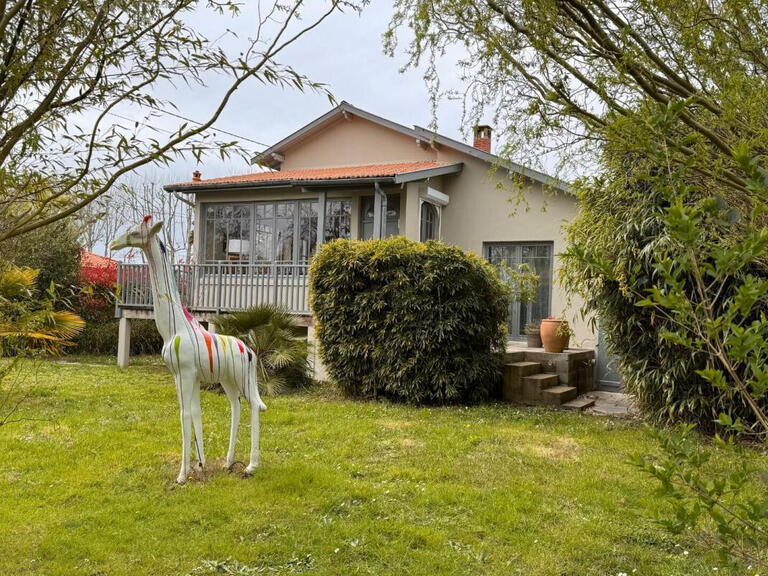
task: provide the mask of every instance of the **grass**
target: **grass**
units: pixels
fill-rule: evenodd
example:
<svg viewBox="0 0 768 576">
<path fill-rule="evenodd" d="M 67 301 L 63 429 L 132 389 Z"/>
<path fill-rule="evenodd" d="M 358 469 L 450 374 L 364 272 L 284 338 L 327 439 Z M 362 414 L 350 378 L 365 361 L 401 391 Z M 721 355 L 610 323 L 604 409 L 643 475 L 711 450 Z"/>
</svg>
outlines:
<svg viewBox="0 0 768 576">
<path fill-rule="evenodd" d="M 324 391 L 267 399 L 269 409 L 262 417 L 262 467 L 251 479 L 221 469 L 228 439 L 228 404 L 223 395 L 203 391 L 203 422 L 209 470 L 206 478 L 175 486 L 180 454 L 179 418 L 172 379 L 165 369 L 148 360 L 125 371 L 91 358 L 79 364 L 43 363 L 27 386 L 29 396 L 20 415 L 34 419 L 0 429 L 0 574 L 79 575 L 249 573 L 366 574 L 682 575 L 713 574 L 714 559 L 667 535 L 648 518 L 659 511 L 649 481 L 627 462 L 633 452 L 652 450 L 651 441 L 636 423 L 570 413 L 496 405 L 467 408 L 426 408 L 346 401 Z M 238 442 L 238 458 L 247 458 L 247 411 Z"/>
</svg>

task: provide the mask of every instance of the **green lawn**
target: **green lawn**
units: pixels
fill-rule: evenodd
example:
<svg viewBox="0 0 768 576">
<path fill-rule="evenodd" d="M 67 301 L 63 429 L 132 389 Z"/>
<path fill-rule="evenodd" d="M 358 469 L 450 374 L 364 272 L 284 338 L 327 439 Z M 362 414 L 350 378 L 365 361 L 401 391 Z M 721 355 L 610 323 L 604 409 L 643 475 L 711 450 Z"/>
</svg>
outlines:
<svg viewBox="0 0 768 576">
<path fill-rule="evenodd" d="M 262 416 L 262 466 L 253 478 L 221 470 L 228 439 L 228 404 L 223 395 L 203 392 L 203 423 L 210 471 L 206 479 L 174 485 L 180 454 L 179 420 L 173 381 L 164 368 L 146 362 L 123 372 L 112 365 L 48 363 L 40 367 L 21 415 L 45 420 L 27 421 L 0 428 L 0 574 L 179 575 L 204 573 L 205 560 L 225 560 L 255 569 L 241 573 L 372 574 L 675 575 L 713 574 L 714 560 L 668 536 L 647 518 L 657 511 L 651 483 L 628 464 L 629 455 L 653 446 L 637 423 L 584 415 L 499 405 L 468 408 L 425 408 L 345 401 L 323 391 L 266 400 L 270 409 Z M 247 412 L 243 415 L 237 458 L 247 458 Z"/>
</svg>

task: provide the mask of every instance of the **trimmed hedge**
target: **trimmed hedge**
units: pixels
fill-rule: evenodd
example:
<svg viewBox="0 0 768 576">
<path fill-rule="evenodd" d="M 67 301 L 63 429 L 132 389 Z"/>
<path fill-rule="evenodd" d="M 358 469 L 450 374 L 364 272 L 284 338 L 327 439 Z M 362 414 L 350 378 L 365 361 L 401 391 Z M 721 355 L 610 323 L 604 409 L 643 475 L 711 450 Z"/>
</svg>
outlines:
<svg viewBox="0 0 768 576">
<path fill-rule="evenodd" d="M 366 398 L 382 397 L 415 403 L 450 403 L 482 400 L 497 390 L 501 380 L 501 362 L 506 336 L 506 324 L 510 299 L 508 287 L 501 282 L 495 269 L 485 260 L 471 253 L 433 241 L 420 243 L 397 237 L 391 239 L 362 241 L 337 240 L 321 247 L 310 268 L 310 302 L 315 315 L 321 357 L 332 379 L 349 395 Z"/>
</svg>

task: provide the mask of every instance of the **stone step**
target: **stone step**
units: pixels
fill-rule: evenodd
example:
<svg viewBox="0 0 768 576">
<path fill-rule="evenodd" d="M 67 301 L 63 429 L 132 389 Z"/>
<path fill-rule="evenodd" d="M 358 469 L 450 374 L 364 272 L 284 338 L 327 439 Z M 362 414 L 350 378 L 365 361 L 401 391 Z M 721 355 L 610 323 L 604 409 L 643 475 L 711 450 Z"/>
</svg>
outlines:
<svg viewBox="0 0 768 576">
<path fill-rule="evenodd" d="M 560 406 L 568 402 L 575 400 L 578 394 L 577 388 L 572 386 L 556 385 L 542 390 L 541 397 L 544 404 L 556 406 Z"/>
<path fill-rule="evenodd" d="M 560 407 L 564 409 L 576 411 L 582 411 L 594 405 L 595 403 L 595 399 L 584 396 L 581 396 L 573 400 L 563 403 Z"/>
<path fill-rule="evenodd" d="M 541 372 L 542 367 L 540 363 L 536 362 L 522 361 L 512 362 L 505 365 L 509 371 L 514 373 L 522 378 L 528 376 L 538 374 Z"/>
<path fill-rule="evenodd" d="M 542 393 L 545 389 L 559 385 L 559 379 L 556 374 L 546 373 L 540 373 L 522 377 L 522 401 L 529 403 L 543 403 L 543 398 Z"/>
<path fill-rule="evenodd" d="M 525 351 L 506 351 L 504 355 L 504 363 L 507 364 L 512 363 L 521 362 L 525 360 Z"/>
<path fill-rule="evenodd" d="M 534 362 L 522 362 L 513 362 L 505 364 L 504 369 L 503 397 L 505 401 L 515 402 L 519 402 L 523 400 L 523 386 L 522 382 L 523 378 L 541 372 L 541 364 Z"/>
</svg>

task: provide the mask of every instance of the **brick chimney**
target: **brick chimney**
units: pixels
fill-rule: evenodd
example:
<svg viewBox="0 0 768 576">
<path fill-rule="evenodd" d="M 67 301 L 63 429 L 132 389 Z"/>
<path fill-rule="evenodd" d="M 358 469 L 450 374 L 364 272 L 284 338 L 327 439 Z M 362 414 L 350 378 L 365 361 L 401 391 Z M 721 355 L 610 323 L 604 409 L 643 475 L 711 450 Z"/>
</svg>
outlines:
<svg viewBox="0 0 768 576">
<path fill-rule="evenodd" d="M 195 170 L 193 173 L 192 178 L 192 182 L 200 182 L 201 180 L 201 173 L 199 170 Z"/>
<path fill-rule="evenodd" d="M 492 128 L 487 125 L 479 125 L 474 128 L 474 141 L 473 146 L 487 153 L 491 153 L 491 140 Z"/>
</svg>

